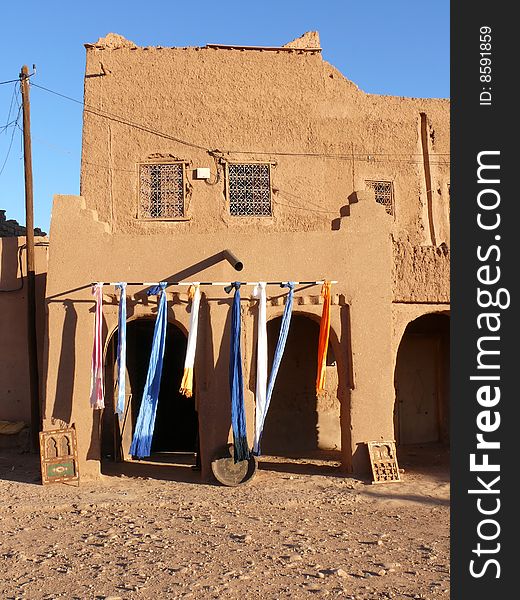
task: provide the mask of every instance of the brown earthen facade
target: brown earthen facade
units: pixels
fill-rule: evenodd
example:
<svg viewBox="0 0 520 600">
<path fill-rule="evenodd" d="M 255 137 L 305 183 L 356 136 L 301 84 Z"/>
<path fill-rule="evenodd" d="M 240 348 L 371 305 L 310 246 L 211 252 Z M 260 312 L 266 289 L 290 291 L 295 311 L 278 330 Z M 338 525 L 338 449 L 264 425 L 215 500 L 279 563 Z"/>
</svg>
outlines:
<svg viewBox="0 0 520 600">
<path fill-rule="evenodd" d="M 347 472 L 364 470 L 368 461 L 364 441 L 397 438 L 410 443 L 445 440 L 447 428 L 447 332 L 443 324 L 449 311 L 449 101 L 367 95 L 322 58 L 317 34 L 307 34 L 284 48 L 270 49 L 215 46 L 200 48 L 142 48 L 114 34 L 87 46 L 80 197 L 58 196 L 54 200 L 46 300 L 48 317 L 44 364 L 44 428 L 76 424 L 82 476 L 97 477 L 103 455 L 113 455 L 110 440 L 121 434 L 114 413 L 114 354 L 118 299 L 113 287 L 105 286 L 104 329 L 107 407 L 103 414 L 89 407 L 90 366 L 94 325 L 91 282 L 338 280 L 332 289 L 331 332 L 325 393 L 316 398 L 314 387 L 317 332 L 321 311 L 320 286 L 297 286 L 290 336 L 265 429 L 265 452 L 301 456 L 335 451 Z M 161 392 L 158 425 L 166 450 L 182 450 L 181 445 L 164 441 L 192 426 L 196 407 L 203 479 L 209 476 L 211 460 L 230 438 L 230 403 L 228 380 L 231 295 L 218 286 L 203 289 L 196 360 L 194 407 L 164 408 L 179 402 L 173 379 Z M 143 292 L 145 286 L 129 287 L 127 385 L 130 423 L 120 437 L 125 460 L 142 386 L 142 372 L 158 303 Z M 257 301 L 250 297 L 251 287 L 242 287 L 242 352 L 248 435 L 253 443 Z M 170 372 L 181 361 L 191 312 L 185 287 L 167 287 L 170 340 Z M 268 332 L 271 355 L 286 294 L 279 286 L 268 286 Z M 244 265 L 240 275 L 220 256 L 229 248 Z"/>
<path fill-rule="evenodd" d="M 12 220 L 7 220 L 9 229 L 0 233 L 0 420 L 11 421 L 22 421 L 29 425 L 31 415 L 28 361 L 27 308 L 26 259 L 26 239 L 20 235 L 25 233 L 25 229 Z M 46 321 L 45 306 L 45 293 L 47 272 L 48 238 L 40 236 L 40 230 L 35 230 L 35 258 L 35 278 L 37 310 L 36 319 L 40 375 L 43 376 L 43 352 Z"/>
</svg>

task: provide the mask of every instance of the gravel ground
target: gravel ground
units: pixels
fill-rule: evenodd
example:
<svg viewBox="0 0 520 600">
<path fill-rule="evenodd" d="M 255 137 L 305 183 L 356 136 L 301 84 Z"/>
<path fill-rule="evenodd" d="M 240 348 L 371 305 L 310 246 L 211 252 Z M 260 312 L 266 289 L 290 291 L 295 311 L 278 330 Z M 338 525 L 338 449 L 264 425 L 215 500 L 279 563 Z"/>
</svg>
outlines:
<svg viewBox="0 0 520 600">
<path fill-rule="evenodd" d="M 364 600 L 416 598 L 433 600 L 449 598 L 449 476 L 446 453 L 436 448 L 411 453 L 399 466 L 405 466 L 402 482 L 376 485 L 340 475 L 333 462 L 263 458 L 255 478 L 246 485 L 232 488 L 197 482 L 198 474 L 185 467 L 129 465 L 124 474 L 105 476 L 97 483 L 82 483 L 80 487 L 60 484 L 40 486 L 37 457 L 4 450 L 0 455 L 0 599 L 131 599 L 222 598 L 226 599 L 337 598 Z"/>
</svg>

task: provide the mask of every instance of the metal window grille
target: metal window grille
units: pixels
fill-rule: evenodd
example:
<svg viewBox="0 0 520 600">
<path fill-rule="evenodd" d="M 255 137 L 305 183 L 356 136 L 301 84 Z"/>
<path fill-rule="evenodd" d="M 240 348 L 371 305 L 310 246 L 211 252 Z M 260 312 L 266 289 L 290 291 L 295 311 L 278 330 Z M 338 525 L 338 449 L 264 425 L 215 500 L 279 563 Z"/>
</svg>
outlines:
<svg viewBox="0 0 520 600">
<path fill-rule="evenodd" d="M 175 163 L 171 164 L 140 164 L 139 183 L 139 217 L 145 219 L 172 219 L 184 216 L 184 168 L 182 163 Z"/>
<path fill-rule="evenodd" d="M 230 206 L 230 214 L 233 216 L 271 216 L 272 212 L 271 203 L 270 164 L 228 164 L 228 191 Z"/>
<path fill-rule="evenodd" d="M 394 215 L 394 203 L 393 186 L 392 182 L 384 181 L 365 181 L 367 188 L 375 191 L 375 200 L 384 206 L 388 214 Z"/>
</svg>

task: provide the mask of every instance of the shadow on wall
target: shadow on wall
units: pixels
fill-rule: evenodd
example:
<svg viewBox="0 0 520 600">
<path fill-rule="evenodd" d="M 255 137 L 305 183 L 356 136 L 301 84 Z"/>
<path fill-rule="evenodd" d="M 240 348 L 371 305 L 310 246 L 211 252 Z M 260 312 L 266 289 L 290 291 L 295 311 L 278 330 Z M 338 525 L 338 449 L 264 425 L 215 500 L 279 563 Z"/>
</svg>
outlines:
<svg viewBox="0 0 520 600">
<path fill-rule="evenodd" d="M 91 433 L 91 438 L 89 448 L 86 455 L 87 460 L 100 460 L 101 438 L 101 431 L 103 410 L 93 410 L 93 423 Z M 108 328 L 105 317 L 103 315 L 102 322 L 102 340 L 106 340 L 108 335 Z M 95 319 L 96 304 L 92 299 L 92 305 L 89 311 L 92 315 L 91 319 L 94 326 Z M 75 336 L 70 338 L 71 347 L 75 353 L 76 343 Z M 69 402 L 68 397 L 64 401 Z M 70 401 L 72 403 L 72 397 Z"/>
<path fill-rule="evenodd" d="M 206 269 L 223 261 L 232 261 L 234 257 L 230 256 L 228 251 L 224 250 L 202 260 L 189 267 L 169 276 L 166 280 L 175 281 L 190 280 L 195 275 Z M 241 266 L 235 270 L 241 270 L 243 265 L 239 262 L 237 264 Z"/>
<path fill-rule="evenodd" d="M 28 364 L 27 333 L 27 282 L 23 275 L 24 248 L 18 246 L 19 238 L 0 238 L 0 324 L 1 350 L 5 355 L 5 359 L 0 357 L 0 379 L 2 386 L 0 393 L 0 401 L 5 400 L 0 408 L 0 418 L 30 422 L 30 394 Z M 47 275 L 44 271 L 35 275 L 36 319 L 40 390 L 44 390 L 43 379 L 43 353 L 46 316 L 44 304 Z M 47 243 L 37 243 L 37 266 L 41 258 L 42 249 Z"/>
<path fill-rule="evenodd" d="M 279 370 L 266 419 L 262 442 L 262 452 L 267 455 L 288 456 L 303 456 L 318 449 L 318 419 L 315 387 L 316 383 L 317 354 L 319 331 L 319 324 L 309 317 L 293 313 L 283 358 Z M 276 317 L 267 323 L 269 363 L 268 372 L 272 370 L 273 359 L 281 324 L 281 317 Z"/>
<path fill-rule="evenodd" d="M 55 403 L 52 416 L 53 418 L 64 422 L 70 424 L 72 412 L 72 404 L 74 388 L 75 362 L 75 355 L 74 346 L 76 334 L 77 322 L 77 313 L 72 300 L 67 300 L 63 302 L 65 314 L 62 333 L 60 355 L 57 378 L 56 397 L 60 399 L 60 403 Z"/>
<path fill-rule="evenodd" d="M 286 347 L 274 389 L 262 439 L 262 453 L 266 455 L 294 458 L 322 458 L 326 460 L 341 460 L 341 470 L 349 473 L 352 469 L 350 420 L 350 394 L 352 383 L 352 369 L 349 314 L 349 306 L 342 306 L 340 314 L 341 339 L 337 337 L 336 331 L 331 327 L 327 362 L 327 381 L 336 383 L 327 387 L 325 393 L 318 399 L 315 391 L 319 329 L 319 316 L 297 311 L 293 314 Z M 269 372 L 271 371 L 274 352 L 278 339 L 281 316 L 268 321 Z M 252 369 L 251 384 L 256 370 Z"/>
<path fill-rule="evenodd" d="M 341 308 L 340 320 L 341 319 L 340 339 L 336 338 L 335 333 L 331 328 L 331 343 L 333 346 L 337 361 L 338 379 L 338 398 L 340 405 L 341 441 L 342 457 L 342 468 L 349 473 L 353 470 L 353 459 L 351 447 L 352 443 L 351 426 L 351 391 L 353 387 L 353 375 L 352 352 L 350 310 L 349 306 L 346 305 Z"/>
<path fill-rule="evenodd" d="M 227 383 L 224 387 L 218 390 L 210 386 L 211 391 L 210 393 L 213 397 L 210 401 L 212 405 L 220 407 L 220 415 L 214 414 L 214 421 L 209 425 L 204 419 L 204 415 L 201 415 L 201 430 L 207 433 L 211 430 L 213 439 L 210 442 L 215 448 L 222 449 L 227 445 L 231 428 L 231 398 L 229 386 L 229 374 L 231 331 L 231 309 L 233 301 L 233 295 L 231 294 L 229 299 L 217 301 L 219 305 L 224 304 L 228 306 L 222 337 L 214 372 L 214 380 Z M 216 398 L 217 394 L 220 397 L 225 397 L 225 401 Z M 213 460 L 214 456 L 210 456 L 209 461 Z M 243 357 L 243 347 L 242 349 L 242 359 Z"/>
<path fill-rule="evenodd" d="M 76 372 L 76 361 L 77 341 L 76 337 L 78 318 L 76 303 L 82 304 L 87 303 L 91 305 L 88 312 L 92 314 L 92 326 L 94 322 L 95 305 L 94 300 L 77 300 L 67 299 L 60 301 L 56 299 L 47 298 L 47 303 L 60 303 L 64 310 L 64 316 L 61 334 L 60 355 L 56 375 L 56 388 L 51 417 L 54 423 L 52 427 L 71 426 L 74 395 L 74 384 Z M 88 459 L 97 458 L 97 433 L 99 429 L 99 411 L 94 411 L 94 424 L 92 432 L 90 447 L 87 454 Z M 107 327 L 106 322 L 103 318 L 103 340 L 107 334 Z M 50 340 L 46 339 L 45 357 L 48 357 Z M 41 381 L 41 390 L 46 390 L 46 381 Z M 46 403 L 42 407 L 42 414 L 46 415 Z M 84 399 L 88 404 L 89 398 Z"/>
<path fill-rule="evenodd" d="M 340 208 L 340 217 L 336 218 L 331 221 L 331 231 L 337 231 L 341 229 L 342 219 L 346 217 L 350 216 L 350 205 L 345 205 Z M 351 194 L 349 197 L 349 202 L 354 203 L 358 201 L 356 194 Z"/>
<path fill-rule="evenodd" d="M 146 318 L 139 318 L 128 323 L 126 340 L 127 344 L 127 395 L 128 403 L 126 407 L 123 433 L 119 431 L 119 419 L 116 415 L 115 408 L 117 396 L 117 355 L 118 333 L 114 332 L 107 349 L 105 361 L 106 386 L 105 391 L 105 409 L 103 413 L 102 438 L 102 458 L 124 458 L 128 454 L 142 400 L 143 393 L 148 371 L 156 319 Z M 187 398 L 179 392 L 182 379 L 187 340 L 185 334 L 175 323 L 169 322 L 167 327 L 165 351 L 151 452 L 176 452 L 195 453 L 197 425 L 194 403 L 195 397 Z"/>
<path fill-rule="evenodd" d="M 195 410 L 197 411 L 199 432 L 198 447 L 199 454 L 198 461 L 209 463 L 212 457 L 206 457 L 205 452 L 204 441 L 202 437 L 205 426 L 206 418 L 202 406 L 207 405 L 208 395 L 208 389 L 215 359 L 214 355 L 213 336 L 209 303 L 204 295 L 202 295 L 200 305 L 199 314 L 198 337 L 197 346 L 201 349 L 195 353 L 194 374 L 197 384 L 197 388 Z"/>
<path fill-rule="evenodd" d="M 73 289 L 65 290 L 47 298 L 47 303 L 55 302 L 63 304 L 65 311 L 65 315 L 61 339 L 60 356 L 58 368 L 56 396 L 54 400 L 52 418 L 70 425 L 74 390 L 77 317 L 76 303 L 91 303 L 90 314 L 95 312 L 94 302 L 89 300 L 74 300 L 66 297 L 72 293 L 89 289 L 92 283 L 88 282 Z M 165 281 L 177 281 L 191 278 L 202 271 L 225 260 L 229 261 L 224 250 L 200 261 L 163 279 Z M 87 459 L 99 460 L 101 417 L 95 410 L 93 427 Z M 211 339 L 206 346 L 209 350 L 207 357 L 197 357 L 195 368 L 200 372 L 205 372 L 208 362 L 213 366 L 213 343 Z M 212 333 L 207 302 L 201 302 L 201 319 L 206 320 L 207 327 L 202 329 L 211 337 Z M 225 435 L 220 425 L 212 424 L 212 433 L 216 434 L 218 439 L 223 438 L 223 444 L 227 443 L 227 429 Z M 136 295 L 143 306 L 148 306 L 149 300 L 145 289 L 140 293 Z M 229 355 L 229 348 L 226 348 L 224 357 L 220 357 L 216 368 L 228 368 L 224 363 Z M 107 326 L 104 318 L 103 323 L 103 340 L 107 337 Z M 49 348 L 47 339 L 44 356 L 48 356 Z M 45 295 L 43 291 L 41 306 L 45 306 Z M 41 385 L 42 390 L 46 390 L 46 383 L 42 380 Z M 46 415 L 46 403 L 42 407 L 42 414 Z M 223 340 L 223 346 L 230 343 Z M 6 260 L 2 252 L 2 262 Z M 228 417 L 226 427 L 231 422 Z M 217 419 L 217 423 L 222 423 L 222 419 Z M 13 268 L 10 261 L 8 267 Z M 229 329 L 229 321 L 225 327 Z"/>
<path fill-rule="evenodd" d="M 436 442 L 449 443 L 449 419 L 450 337 L 450 319 L 446 314 L 433 313 L 422 316 L 409 323 L 401 340 L 396 361 L 394 377 L 395 396 L 394 415 L 394 425 L 396 441 L 400 446 Z"/>
</svg>

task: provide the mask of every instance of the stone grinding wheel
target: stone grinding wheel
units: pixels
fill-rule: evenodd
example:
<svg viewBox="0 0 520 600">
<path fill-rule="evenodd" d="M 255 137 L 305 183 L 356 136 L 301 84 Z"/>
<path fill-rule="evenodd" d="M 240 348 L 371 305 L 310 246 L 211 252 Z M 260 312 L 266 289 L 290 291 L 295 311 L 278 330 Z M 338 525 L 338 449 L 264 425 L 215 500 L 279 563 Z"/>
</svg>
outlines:
<svg viewBox="0 0 520 600">
<path fill-rule="evenodd" d="M 234 461 L 234 449 L 233 444 L 228 444 L 222 451 L 218 452 L 211 464 L 213 473 L 218 482 L 226 486 L 237 486 L 251 481 L 256 473 L 257 467 L 257 461 L 255 456 L 251 455 L 249 460 L 240 461 L 236 463 Z"/>
</svg>

